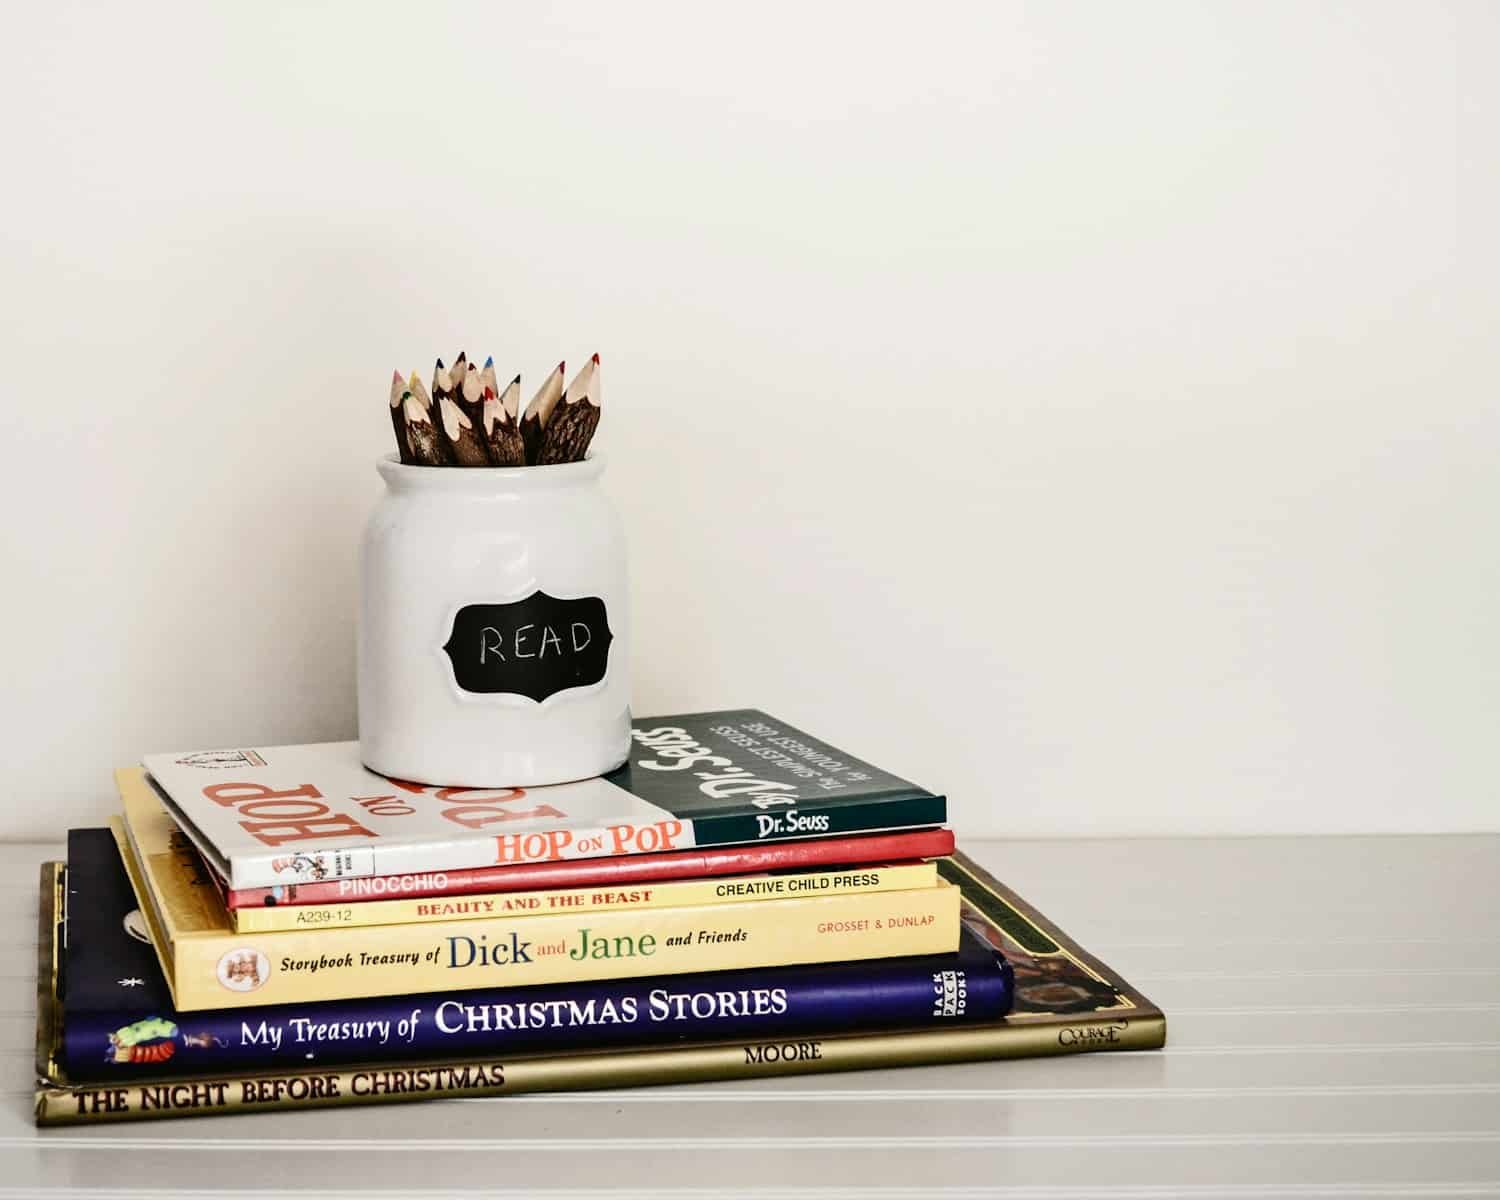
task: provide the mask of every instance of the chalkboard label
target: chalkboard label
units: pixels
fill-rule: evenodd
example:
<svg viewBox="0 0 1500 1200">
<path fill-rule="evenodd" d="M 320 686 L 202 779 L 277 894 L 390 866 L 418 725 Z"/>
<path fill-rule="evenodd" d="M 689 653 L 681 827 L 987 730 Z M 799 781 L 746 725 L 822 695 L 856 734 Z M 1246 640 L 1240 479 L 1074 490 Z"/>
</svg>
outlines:
<svg viewBox="0 0 1500 1200">
<path fill-rule="evenodd" d="M 611 635 L 604 602 L 598 597 L 559 599 L 538 591 L 523 600 L 506 604 L 471 604 L 458 609 L 444 650 L 451 662 L 457 687 L 471 693 L 512 693 L 540 702 L 560 691 L 597 684 L 606 674 Z"/>
</svg>

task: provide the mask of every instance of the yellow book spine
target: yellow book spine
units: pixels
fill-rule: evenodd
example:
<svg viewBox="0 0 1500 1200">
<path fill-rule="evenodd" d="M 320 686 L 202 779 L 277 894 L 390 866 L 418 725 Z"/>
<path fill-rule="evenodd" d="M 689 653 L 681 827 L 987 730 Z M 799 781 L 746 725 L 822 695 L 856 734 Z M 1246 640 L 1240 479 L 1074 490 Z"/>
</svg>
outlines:
<svg viewBox="0 0 1500 1200">
<path fill-rule="evenodd" d="M 349 903 L 242 908 L 231 913 L 239 933 L 276 932 L 495 918 L 525 918 L 554 913 L 637 911 L 816 896 L 863 895 L 934 887 L 937 880 L 935 863 L 922 863 L 797 872 L 749 877 L 702 878 L 617 886 L 599 886 L 504 893 L 356 901 Z"/>
<path fill-rule="evenodd" d="M 181 934 L 173 947 L 171 977 L 178 1010 L 229 1008 L 490 987 L 504 987 L 955 952 L 959 939 L 959 889 L 940 880 L 937 887 L 869 895 L 824 896 L 639 911 L 547 914 L 529 918 L 399 925 L 246 935 L 230 932 Z"/>
</svg>

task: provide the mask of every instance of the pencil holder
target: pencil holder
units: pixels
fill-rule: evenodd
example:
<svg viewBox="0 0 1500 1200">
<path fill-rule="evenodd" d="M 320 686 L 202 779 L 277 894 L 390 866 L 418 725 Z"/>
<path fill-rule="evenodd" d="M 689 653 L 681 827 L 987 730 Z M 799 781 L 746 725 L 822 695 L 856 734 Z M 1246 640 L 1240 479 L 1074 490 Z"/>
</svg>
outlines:
<svg viewBox="0 0 1500 1200">
<path fill-rule="evenodd" d="M 402 780 L 454 787 L 516 787 L 557 783 L 603 774 L 625 762 L 630 738 L 627 567 L 622 525 L 599 483 L 604 461 L 596 456 L 563 465 L 463 470 L 404 465 L 390 457 L 377 464 L 387 489 L 367 523 L 362 549 L 358 669 L 360 755 L 370 769 Z"/>
</svg>

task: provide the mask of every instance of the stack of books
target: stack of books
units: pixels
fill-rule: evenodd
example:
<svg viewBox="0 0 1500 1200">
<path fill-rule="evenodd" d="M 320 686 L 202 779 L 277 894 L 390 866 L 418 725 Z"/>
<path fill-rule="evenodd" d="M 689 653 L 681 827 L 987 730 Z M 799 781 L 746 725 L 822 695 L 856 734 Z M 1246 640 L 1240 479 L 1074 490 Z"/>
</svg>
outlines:
<svg viewBox="0 0 1500 1200">
<path fill-rule="evenodd" d="M 1162 1046 L 1166 1031 L 1162 1012 L 955 848 L 943 799 L 756 710 L 738 710 L 637 720 L 628 764 L 605 778 L 530 790 L 438 788 L 387 779 L 362 768 L 355 743 L 147 756 L 142 767 L 116 772 L 122 810 L 109 829 L 72 830 L 66 863 L 43 864 L 38 1017 L 38 1123 L 66 1123 L 646 1084 Z"/>
</svg>

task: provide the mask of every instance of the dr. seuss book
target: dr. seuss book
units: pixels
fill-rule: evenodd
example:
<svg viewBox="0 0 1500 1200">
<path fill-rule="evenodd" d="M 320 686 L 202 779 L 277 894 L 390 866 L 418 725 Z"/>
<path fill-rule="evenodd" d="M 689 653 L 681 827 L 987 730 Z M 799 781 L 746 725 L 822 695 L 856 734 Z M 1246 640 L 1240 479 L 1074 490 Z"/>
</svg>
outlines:
<svg viewBox="0 0 1500 1200">
<path fill-rule="evenodd" d="M 224 891 L 226 905 L 232 912 L 245 908 L 348 905 L 394 898 L 412 899 L 594 887 L 633 887 L 674 880 L 904 862 L 948 856 L 954 851 L 954 835 L 947 829 L 922 829 L 907 832 L 705 848 L 661 853 L 503 865 L 461 870 L 331 879 L 320 882 Z"/>
<path fill-rule="evenodd" d="M 173 843 L 177 829 L 139 772 L 118 772 L 125 817 L 112 823 L 178 1010 L 186 1011 L 480 988 L 507 987 L 952 952 L 959 942 L 958 891 L 939 878 L 935 887 L 871 894 L 820 895 L 639 911 L 555 912 L 532 916 L 256 934 L 235 933 L 214 883 L 203 875 L 190 845 Z"/>
<path fill-rule="evenodd" d="M 603 857 L 942 825 L 946 801 L 754 709 L 650 718 L 633 724 L 631 755 L 623 767 L 599 779 L 530 789 L 431 788 L 385 778 L 362 767 L 357 742 L 151 755 L 143 762 L 171 812 L 230 888 L 239 889 L 357 877 L 475 868 L 500 864 Z M 549 633 L 535 629 L 538 653 Z"/>
<path fill-rule="evenodd" d="M 112 833 L 102 828 L 69 833 L 65 913 L 68 965 L 58 1062 L 72 1079 L 114 1084 L 215 1071 L 271 1070 L 628 1046 L 729 1037 L 764 1039 L 859 1029 L 934 1026 L 995 1019 L 1009 1010 L 1012 971 L 1000 954 L 970 931 L 954 955 L 522 988 L 487 989 L 258 1008 L 178 1012 L 156 962 Z"/>
<path fill-rule="evenodd" d="M 120 985 L 91 970 L 104 989 L 90 1002 L 119 1013 L 120 1024 L 105 1032 L 96 1052 L 120 1072 L 107 1083 L 83 1083 L 71 1077 L 60 1060 L 67 1016 L 58 993 L 58 973 L 70 974 L 57 919 L 63 865 L 43 864 L 39 945 L 36 1119 L 41 1125 L 287 1109 L 689 1082 L 980 1060 L 1158 1048 L 1165 1043 L 1166 1019 L 1145 997 L 966 857 L 959 853 L 940 864 L 941 873 L 963 891 L 964 950 L 942 959 L 930 982 L 933 1011 L 920 1024 L 863 1031 L 851 1022 L 840 1035 L 738 1036 L 637 1047 L 573 1049 L 561 1053 L 513 1052 L 498 1044 L 495 1053 L 435 1061 L 418 1057 L 366 1065 L 304 1065 L 285 1070 L 214 1066 L 177 1079 L 147 1073 L 217 1048 L 214 1037 L 231 1042 L 233 1030 L 196 1027 L 205 1018 L 120 999 Z M 1014 1005 L 1006 1018 L 969 1021 L 932 1018 L 938 1008 L 955 1015 L 970 1002 L 966 955 L 987 946 L 1002 952 L 1015 971 Z M 128 967 L 158 999 L 167 996 L 150 956 L 136 957 Z M 67 1008 L 74 1011 L 76 996 L 69 990 Z"/>
</svg>

